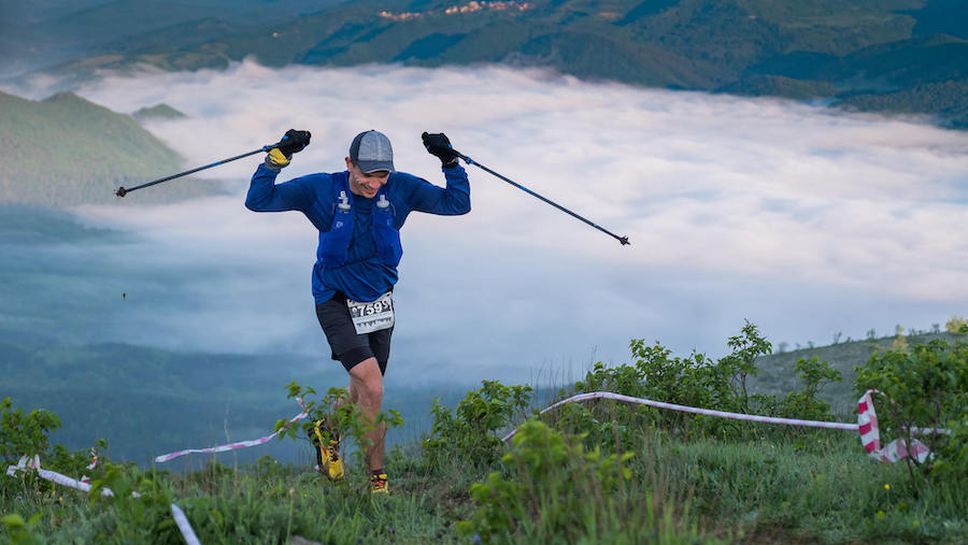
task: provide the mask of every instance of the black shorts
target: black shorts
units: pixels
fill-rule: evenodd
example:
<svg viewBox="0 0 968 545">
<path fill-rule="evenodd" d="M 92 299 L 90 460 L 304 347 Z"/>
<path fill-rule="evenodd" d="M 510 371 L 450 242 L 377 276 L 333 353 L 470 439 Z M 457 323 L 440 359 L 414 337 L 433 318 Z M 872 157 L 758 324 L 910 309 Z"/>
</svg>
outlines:
<svg viewBox="0 0 968 545">
<path fill-rule="evenodd" d="M 379 366 L 381 374 L 385 374 L 389 356 L 390 344 L 393 327 L 366 334 L 357 334 L 344 297 L 338 295 L 328 301 L 316 305 L 316 311 L 317 317 L 332 351 L 332 359 L 340 361 L 347 371 L 369 358 L 375 357 Z"/>
</svg>

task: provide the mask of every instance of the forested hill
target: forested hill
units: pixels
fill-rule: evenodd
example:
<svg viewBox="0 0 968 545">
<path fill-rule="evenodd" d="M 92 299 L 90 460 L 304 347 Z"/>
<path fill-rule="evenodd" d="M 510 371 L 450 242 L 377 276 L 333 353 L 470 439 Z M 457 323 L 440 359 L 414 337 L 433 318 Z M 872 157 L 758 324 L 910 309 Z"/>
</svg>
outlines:
<svg viewBox="0 0 968 545">
<path fill-rule="evenodd" d="M 181 170 L 184 164 L 177 154 L 143 128 L 130 116 L 114 112 L 70 93 L 59 94 L 42 101 L 32 101 L 0 92 L 0 149 L 4 150 L 0 157 L 0 203 L 26 204 L 53 207 L 71 206 L 80 204 L 113 202 L 115 189 L 121 185 L 130 186 Z M 182 199 L 215 191 L 211 184 L 194 181 L 172 185 L 169 191 L 153 194 L 146 192 L 127 198 L 139 202 Z"/>
<path fill-rule="evenodd" d="M 119 0 L 110 3 L 111 28 L 87 23 L 99 38 L 99 47 L 82 51 L 83 61 L 64 64 L 58 69 L 73 73 L 103 67 L 121 68 L 146 63 L 172 70 L 219 66 L 250 56 L 274 67 L 293 63 L 331 65 L 396 62 L 430 66 L 493 63 L 548 67 L 583 78 L 612 80 L 649 86 L 819 100 L 863 110 L 929 114 L 948 126 L 968 128 L 968 0 L 643 0 L 544 0 L 489 2 L 414 0 L 359 0 L 352 2 L 324 2 L 295 11 L 290 2 L 265 3 L 266 17 L 234 18 L 229 0 L 209 0 L 195 18 L 190 11 L 170 11 L 164 27 L 150 28 L 139 15 L 158 2 Z M 103 12 L 108 4 L 102 2 L 73 19 L 41 20 L 19 31 L 31 44 L 44 44 L 53 27 L 63 32 L 70 21 L 101 21 L 83 14 Z M 128 18 L 145 31 L 111 42 L 105 37 L 128 27 Z M 72 37 L 84 33 L 84 29 L 72 28 Z"/>
</svg>

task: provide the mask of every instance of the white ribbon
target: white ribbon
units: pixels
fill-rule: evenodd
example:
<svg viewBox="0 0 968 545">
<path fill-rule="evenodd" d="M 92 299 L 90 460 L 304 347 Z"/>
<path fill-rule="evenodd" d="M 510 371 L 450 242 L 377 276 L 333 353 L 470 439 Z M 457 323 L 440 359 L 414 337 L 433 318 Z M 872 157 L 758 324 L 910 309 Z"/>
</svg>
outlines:
<svg viewBox="0 0 968 545">
<path fill-rule="evenodd" d="M 280 430 L 268 435 L 256 439 L 220 445 L 208 448 L 194 449 L 187 449 L 157 456 L 154 461 L 157 463 L 163 463 L 188 454 L 197 453 L 201 453 L 205 454 L 223 452 L 253 447 L 267 443 L 284 430 Z M 305 411 L 305 405 L 302 399 L 297 399 L 297 401 L 304 410 L 304 411 L 290 419 L 286 424 L 283 429 L 288 428 L 292 424 L 308 417 L 308 412 Z"/>
<path fill-rule="evenodd" d="M 172 514 L 177 526 L 185 539 L 187 545 L 201 545 L 201 544 L 190 523 L 185 514 L 174 502 L 171 506 Z"/>
</svg>

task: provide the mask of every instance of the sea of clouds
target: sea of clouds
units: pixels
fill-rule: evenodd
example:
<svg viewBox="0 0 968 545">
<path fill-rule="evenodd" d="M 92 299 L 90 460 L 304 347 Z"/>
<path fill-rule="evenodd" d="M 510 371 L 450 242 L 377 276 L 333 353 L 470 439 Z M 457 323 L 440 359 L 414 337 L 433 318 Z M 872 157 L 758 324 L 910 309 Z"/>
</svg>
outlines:
<svg viewBox="0 0 968 545">
<path fill-rule="evenodd" d="M 888 335 L 897 325 L 926 329 L 968 309 L 968 133 L 940 129 L 923 120 L 853 114 L 787 101 L 643 89 L 616 84 L 584 82 L 543 72 L 491 67 L 423 69 L 395 66 L 266 68 L 248 60 L 221 72 L 107 74 L 77 90 L 85 98 L 123 113 L 164 102 L 189 116 L 184 119 L 149 122 L 148 129 L 184 156 L 188 168 L 273 143 L 288 128 L 312 130 L 312 145 L 296 156 L 280 179 L 318 171 L 341 171 L 349 142 L 360 130 L 379 129 L 392 138 L 396 167 L 443 185 L 439 163 L 421 147 L 421 131 L 446 132 L 458 150 L 632 241 L 627 247 L 474 167 L 470 167 L 473 211 L 462 218 L 412 214 L 403 231 L 405 255 L 396 292 L 398 316 L 392 363 L 409 380 L 573 380 L 592 360 L 627 362 L 629 339 L 659 340 L 677 352 L 725 353 L 725 340 L 750 319 L 774 342 L 828 344 L 837 332 L 859 339 L 871 328 Z M 139 234 L 140 242 L 126 254 L 167 271 L 204 271 L 178 288 L 192 294 L 192 304 L 166 306 L 163 327 L 141 333 L 140 342 L 213 351 L 294 351 L 329 356 L 313 314 L 309 283 L 317 234 L 299 213 L 255 214 L 242 207 L 248 178 L 262 157 L 257 156 L 208 171 L 206 177 L 224 180 L 233 194 L 166 206 L 93 205 L 78 210 L 87 221 Z M 41 84 L 23 93 L 43 94 Z"/>
</svg>

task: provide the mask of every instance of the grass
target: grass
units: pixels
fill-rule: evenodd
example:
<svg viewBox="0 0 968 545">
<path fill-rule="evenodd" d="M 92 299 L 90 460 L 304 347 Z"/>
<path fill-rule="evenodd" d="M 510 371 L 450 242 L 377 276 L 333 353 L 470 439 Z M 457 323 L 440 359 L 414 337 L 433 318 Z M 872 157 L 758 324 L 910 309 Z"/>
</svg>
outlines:
<svg viewBox="0 0 968 545">
<path fill-rule="evenodd" d="M 516 521 L 513 531 L 491 536 L 490 543 L 560 542 L 609 543 L 963 543 L 968 537 L 968 498 L 941 483 L 914 482 L 903 465 L 880 465 L 868 460 L 853 434 L 826 432 L 771 434 L 749 441 L 684 440 L 656 430 L 642 434 L 638 443 L 621 446 L 635 453 L 628 465 L 632 475 L 606 496 L 598 493 L 607 489 L 592 477 L 593 486 L 568 490 L 547 485 L 566 482 L 570 471 L 577 469 L 591 476 L 582 462 L 568 463 L 533 479 L 511 479 L 529 490 L 521 505 L 542 506 Z M 33 533 L 44 543 L 182 543 L 167 508 L 173 500 L 184 509 L 203 543 L 287 543 L 294 535 L 320 543 L 473 543 L 475 533 L 457 531 L 458 521 L 472 518 L 484 506 L 472 500 L 468 490 L 494 468 L 476 467 L 461 460 L 431 468 L 423 462 L 418 449 L 392 451 L 388 461 L 392 491 L 388 498 L 370 498 L 365 476 L 359 468 L 340 486 L 325 481 L 307 467 L 284 466 L 268 458 L 234 471 L 216 463 L 199 472 L 178 475 L 129 469 L 115 489 L 136 488 L 145 495 L 140 499 L 125 498 L 88 500 L 87 496 L 31 478 L 0 478 L 0 513 L 18 513 L 26 519 L 39 512 L 42 516 Z M 570 504 L 568 496 L 577 492 L 585 494 L 566 520 L 554 511 Z M 514 500 L 498 507 L 515 512 Z M 496 473 L 514 476 L 507 464 Z M 0 533 L 0 543 L 16 542 Z"/>
<path fill-rule="evenodd" d="M 691 417 L 604 400 L 563 406 L 540 417 L 525 415 L 534 388 L 484 381 L 481 389 L 469 392 L 454 410 L 435 405 L 431 440 L 395 446 L 386 459 L 392 495 L 371 497 L 359 450 L 351 451 L 348 478 L 340 484 L 329 483 L 306 465 L 284 465 L 269 457 L 231 468 L 213 462 L 200 471 L 172 472 L 109 464 L 97 470 L 95 486 L 109 486 L 117 496 L 107 499 L 55 487 L 33 475 L 0 478 L 1 544 L 182 544 L 169 510 L 174 501 L 184 510 L 203 543 L 263 544 L 314 543 L 550 543 L 692 545 L 800 543 L 805 544 L 958 544 L 968 542 L 968 474 L 940 471 L 941 461 L 963 467 L 950 451 L 940 448 L 934 474 L 909 470 L 905 463 L 879 464 L 867 457 L 855 432 L 796 428 Z M 636 366 L 596 367 L 573 390 L 602 387 L 632 393 L 658 387 L 655 397 L 694 399 L 734 376 L 740 356 L 753 358 L 762 348 L 756 327 L 747 323 L 741 336 L 729 338 L 734 352 L 718 362 L 685 368 L 661 348 L 632 343 Z M 42 418 L 6 409 L 0 432 L 1 454 L 47 448 L 8 445 L 47 445 Z M 87 463 L 85 454 L 47 456 L 51 466 L 74 467 L 72 477 Z M 508 445 L 496 439 L 514 423 L 522 423 Z M 679 369 L 682 379 L 665 384 L 661 374 Z M 330 418 L 325 398 L 312 418 Z M 344 432 L 355 429 L 353 420 L 338 420 Z M 864 347 L 846 344 L 838 348 L 850 352 Z M 305 393 L 293 382 L 289 395 Z"/>
</svg>

